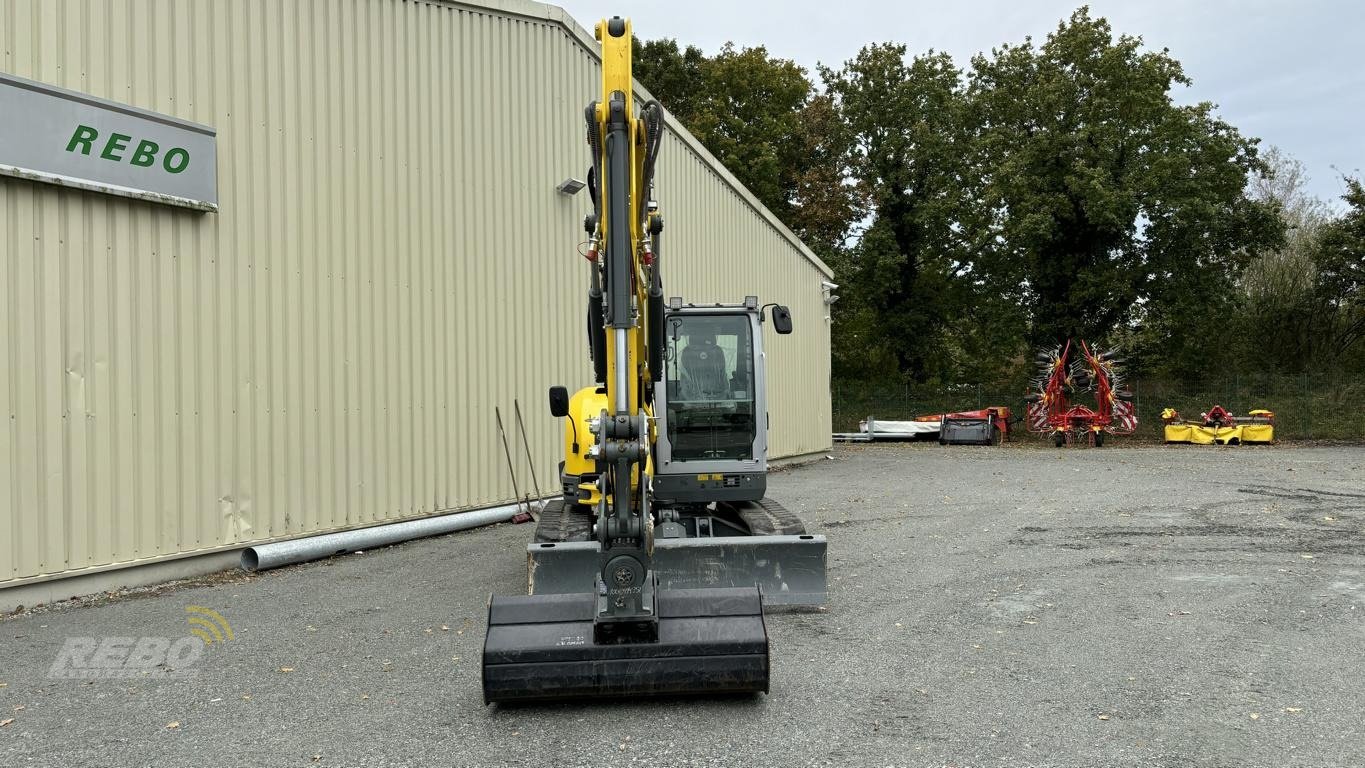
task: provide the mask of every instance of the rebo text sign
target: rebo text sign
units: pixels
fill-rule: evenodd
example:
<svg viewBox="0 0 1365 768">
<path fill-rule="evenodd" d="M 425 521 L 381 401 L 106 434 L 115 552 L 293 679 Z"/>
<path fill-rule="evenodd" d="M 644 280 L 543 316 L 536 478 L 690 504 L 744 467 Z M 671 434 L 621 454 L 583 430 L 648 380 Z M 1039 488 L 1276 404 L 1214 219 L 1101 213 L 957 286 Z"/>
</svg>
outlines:
<svg viewBox="0 0 1365 768">
<path fill-rule="evenodd" d="M 217 211 L 216 160 L 216 132 L 210 127 L 9 75 L 0 72 L 0 174 L 208 211 Z"/>
</svg>

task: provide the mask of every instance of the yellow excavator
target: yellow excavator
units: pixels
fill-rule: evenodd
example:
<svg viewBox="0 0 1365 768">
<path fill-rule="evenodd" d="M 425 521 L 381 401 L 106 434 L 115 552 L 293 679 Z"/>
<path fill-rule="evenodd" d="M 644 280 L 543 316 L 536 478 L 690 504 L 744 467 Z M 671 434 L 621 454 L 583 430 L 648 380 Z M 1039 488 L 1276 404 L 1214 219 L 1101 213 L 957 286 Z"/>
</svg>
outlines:
<svg viewBox="0 0 1365 768">
<path fill-rule="evenodd" d="M 764 605 L 820 604 L 826 597 L 826 539 L 808 534 L 800 520 L 766 495 L 767 441 L 763 329 L 768 314 L 778 335 L 792 333 L 788 308 L 749 297 L 736 304 L 685 304 L 681 298 L 664 299 L 660 254 L 663 219 L 653 196 L 654 167 L 664 132 L 664 110 L 655 101 L 636 107 L 631 69 L 631 24 L 618 16 L 595 25 L 602 48 L 602 97 L 586 108 L 587 136 L 593 159 L 587 182 L 594 208 L 584 222 L 589 237 L 588 344 L 596 382 L 570 396 L 565 387 L 550 388 L 550 410 L 565 421 L 565 459 L 560 468 L 562 496 L 546 506 L 527 551 L 529 595 L 491 597 L 482 663 L 484 699 L 491 703 L 598 697 L 766 692 L 770 682 Z"/>
</svg>

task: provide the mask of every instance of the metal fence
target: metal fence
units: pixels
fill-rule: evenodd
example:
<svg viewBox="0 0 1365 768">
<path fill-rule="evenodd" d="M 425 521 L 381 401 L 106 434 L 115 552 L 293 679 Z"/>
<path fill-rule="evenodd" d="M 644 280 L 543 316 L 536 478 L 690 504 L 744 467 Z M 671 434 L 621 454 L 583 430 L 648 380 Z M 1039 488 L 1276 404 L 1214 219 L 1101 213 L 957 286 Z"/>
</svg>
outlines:
<svg viewBox="0 0 1365 768">
<path fill-rule="evenodd" d="M 1150 378 L 1128 381 L 1135 395 L 1139 419 L 1137 438 L 1160 440 L 1163 408 L 1176 408 L 1184 418 L 1193 418 L 1219 404 L 1239 416 L 1253 409 L 1268 409 L 1276 414 L 1276 437 L 1282 440 L 1321 439 L 1365 439 L 1365 377 L 1345 375 L 1307 375 L 1260 374 L 1178 379 Z M 833 424 L 835 431 L 856 431 L 860 420 L 870 416 L 882 419 L 908 419 L 919 415 L 968 410 L 991 406 L 1009 406 L 1017 416 L 1023 416 L 1026 385 L 1021 382 L 994 382 L 921 385 L 836 381 L 832 386 Z M 1088 392 L 1075 399 L 1078 404 L 1094 404 Z"/>
</svg>

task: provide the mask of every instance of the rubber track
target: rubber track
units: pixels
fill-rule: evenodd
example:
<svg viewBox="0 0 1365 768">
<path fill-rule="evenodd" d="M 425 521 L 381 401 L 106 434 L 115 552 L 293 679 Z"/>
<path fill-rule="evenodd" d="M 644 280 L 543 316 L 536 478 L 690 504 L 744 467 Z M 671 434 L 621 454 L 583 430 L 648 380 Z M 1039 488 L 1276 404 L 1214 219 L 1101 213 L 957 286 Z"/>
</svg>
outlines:
<svg viewBox="0 0 1365 768">
<path fill-rule="evenodd" d="M 722 502 L 738 514 L 750 528 L 752 535 L 803 535 L 807 532 L 803 521 L 776 501 L 766 497 L 758 501 Z"/>
<path fill-rule="evenodd" d="M 546 503 L 536 528 L 535 543 L 555 543 L 575 541 L 586 541 L 590 539 L 593 518 L 584 508 L 577 506 L 567 506 L 562 498 Z"/>
<path fill-rule="evenodd" d="M 566 506 L 561 498 L 547 503 L 541 514 L 535 533 L 535 543 L 554 543 L 591 540 L 592 515 L 583 508 Z M 806 528 L 802 520 L 773 499 L 765 498 L 758 501 L 720 502 L 732 510 L 747 524 L 753 535 L 802 535 L 806 533 Z"/>
</svg>

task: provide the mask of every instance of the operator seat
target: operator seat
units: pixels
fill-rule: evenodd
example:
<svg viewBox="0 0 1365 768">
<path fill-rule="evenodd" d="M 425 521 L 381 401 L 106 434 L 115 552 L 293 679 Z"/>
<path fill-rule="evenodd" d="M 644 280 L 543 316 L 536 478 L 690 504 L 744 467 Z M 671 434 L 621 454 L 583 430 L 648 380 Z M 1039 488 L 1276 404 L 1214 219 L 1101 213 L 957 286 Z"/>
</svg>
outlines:
<svg viewBox="0 0 1365 768">
<path fill-rule="evenodd" d="M 693 335 L 681 354 L 683 399 L 691 400 L 724 399 L 729 398 L 729 389 L 727 381 L 724 351 L 715 342 L 714 335 Z"/>
</svg>

